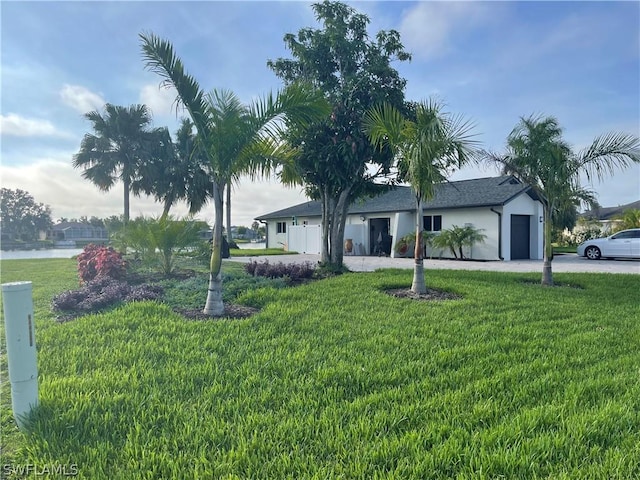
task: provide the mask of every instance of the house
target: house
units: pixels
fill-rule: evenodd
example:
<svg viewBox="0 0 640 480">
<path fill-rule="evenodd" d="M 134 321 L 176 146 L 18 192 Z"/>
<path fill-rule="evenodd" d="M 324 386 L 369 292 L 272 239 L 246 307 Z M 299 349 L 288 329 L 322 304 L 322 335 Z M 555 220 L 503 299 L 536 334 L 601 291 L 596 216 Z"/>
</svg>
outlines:
<svg viewBox="0 0 640 480">
<path fill-rule="evenodd" d="M 432 200 L 424 204 L 423 219 L 425 230 L 437 233 L 454 225 L 471 226 L 482 231 L 487 237 L 484 243 L 475 244 L 465 252 L 465 257 L 481 260 L 541 259 L 543 255 L 543 205 L 530 187 L 523 184 L 512 176 L 501 176 L 444 183 L 437 186 Z M 379 196 L 358 201 L 349 207 L 345 230 L 345 240 L 351 240 L 352 254 L 363 255 L 376 254 L 381 246 L 388 255 L 397 256 L 394 248 L 396 240 L 415 230 L 415 198 L 410 187 L 399 186 Z M 307 253 L 320 253 L 321 239 L 321 207 L 319 201 L 310 201 L 257 217 L 256 220 L 266 224 L 268 248 L 284 247 L 289 250 Z M 427 256 L 448 257 L 449 252 L 427 250 Z"/>
<path fill-rule="evenodd" d="M 109 237 L 106 228 L 99 226 L 95 226 L 88 223 L 74 222 L 70 222 L 64 221 L 50 228 L 47 232 L 47 239 L 54 241 L 54 245 L 65 246 L 81 246 L 90 243 L 107 243 Z"/>
<path fill-rule="evenodd" d="M 628 210 L 640 210 L 640 200 L 634 202 L 616 207 L 603 207 L 585 212 L 579 215 L 588 220 L 597 220 L 600 224 L 600 228 L 603 234 L 609 234 L 612 232 L 618 217 Z"/>
</svg>

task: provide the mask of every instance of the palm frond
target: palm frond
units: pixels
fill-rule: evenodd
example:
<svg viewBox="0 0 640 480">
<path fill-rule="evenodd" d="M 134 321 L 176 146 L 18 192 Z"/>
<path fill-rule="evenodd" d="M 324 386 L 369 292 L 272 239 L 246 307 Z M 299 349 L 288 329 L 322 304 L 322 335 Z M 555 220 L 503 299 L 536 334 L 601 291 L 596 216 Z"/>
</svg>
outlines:
<svg viewBox="0 0 640 480">
<path fill-rule="evenodd" d="M 626 168 L 635 163 L 640 163 L 640 141 L 638 137 L 627 133 L 618 133 L 612 132 L 597 137 L 590 146 L 578 153 L 575 168 L 579 171 L 583 171 L 590 181 L 593 177 L 601 181 L 605 176 L 613 174 L 618 168 Z"/>
<path fill-rule="evenodd" d="M 396 150 L 403 142 L 403 130 L 408 127 L 408 123 L 399 111 L 391 105 L 385 103 L 381 105 L 376 106 L 365 113 L 363 121 L 363 128 L 365 133 L 375 147 L 381 150 L 386 146 L 390 146 Z"/>
<path fill-rule="evenodd" d="M 173 86 L 178 93 L 179 99 L 188 112 L 199 133 L 205 137 L 209 135 L 209 129 L 207 113 L 207 103 L 205 99 L 205 94 L 194 77 L 186 73 L 182 61 L 176 54 L 171 43 L 152 34 L 140 33 L 139 37 L 142 45 L 143 57 L 146 61 L 145 66 L 148 70 L 157 74 L 164 79 L 161 85 L 166 87 Z"/>
<path fill-rule="evenodd" d="M 305 83 L 296 82 L 275 93 L 271 92 L 264 96 L 253 101 L 249 108 L 252 128 L 261 138 L 270 137 L 273 141 L 277 141 L 283 137 L 289 127 L 303 128 L 312 123 L 324 119 L 330 112 L 330 106 L 320 91 Z"/>
</svg>

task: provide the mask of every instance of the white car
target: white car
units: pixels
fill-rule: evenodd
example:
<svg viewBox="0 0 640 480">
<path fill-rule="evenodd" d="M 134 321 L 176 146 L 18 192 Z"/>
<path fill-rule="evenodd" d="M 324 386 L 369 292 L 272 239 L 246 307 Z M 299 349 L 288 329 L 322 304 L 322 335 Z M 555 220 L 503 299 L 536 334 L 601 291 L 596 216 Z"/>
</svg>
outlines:
<svg viewBox="0 0 640 480">
<path fill-rule="evenodd" d="M 589 240 L 578 246 L 577 251 L 577 256 L 583 256 L 589 259 L 596 260 L 601 258 L 612 257 L 612 258 L 625 257 L 640 258 L 640 227 L 635 229 L 623 230 L 605 238 L 601 238 Z"/>
</svg>

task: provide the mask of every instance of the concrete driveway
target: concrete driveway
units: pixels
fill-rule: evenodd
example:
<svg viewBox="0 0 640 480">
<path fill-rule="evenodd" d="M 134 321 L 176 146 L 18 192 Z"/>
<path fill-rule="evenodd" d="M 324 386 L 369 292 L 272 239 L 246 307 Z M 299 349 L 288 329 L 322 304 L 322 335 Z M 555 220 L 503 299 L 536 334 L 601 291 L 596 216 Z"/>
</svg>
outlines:
<svg viewBox="0 0 640 480">
<path fill-rule="evenodd" d="M 552 265 L 553 272 L 579 272 L 640 274 L 640 260 L 600 260 L 594 261 L 572 254 L 555 255 Z M 517 272 L 542 272 L 542 260 L 488 261 L 465 261 L 424 259 L 425 269 L 446 269 Z M 413 259 L 369 256 L 344 256 L 344 263 L 351 271 L 373 271 L 383 268 L 392 268 L 413 269 Z M 227 260 L 237 262 L 246 263 L 252 260 L 262 261 L 267 260 L 272 263 L 282 262 L 287 263 L 305 262 L 318 263 L 320 255 L 302 254 L 295 255 L 236 257 Z"/>
</svg>

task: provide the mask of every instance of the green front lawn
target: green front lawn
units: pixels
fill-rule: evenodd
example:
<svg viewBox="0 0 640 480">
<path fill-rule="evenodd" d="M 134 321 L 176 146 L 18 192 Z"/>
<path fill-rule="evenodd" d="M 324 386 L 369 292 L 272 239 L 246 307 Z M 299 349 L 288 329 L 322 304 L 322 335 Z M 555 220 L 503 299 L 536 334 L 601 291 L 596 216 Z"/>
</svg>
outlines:
<svg viewBox="0 0 640 480">
<path fill-rule="evenodd" d="M 297 254 L 297 252 L 291 251 L 286 251 L 282 248 L 260 248 L 256 249 L 230 249 L 230 255 L 233 257 L 263 256 L 264 255 L 284 255 Z"/>
<path fill-rule="evenodd" d="M 382 289 L 410 285 L 412 272 L 399 270 L 349 274 L 293 288 L 261 288 L 241 294 L 240 301 L 263 308 L 254 318 L 238 321 L 187 321 L 161 304 L 139 303 L 62 324 L 53 323 L 49 305 L 53 293 L 76 286 L 75 265 L 71 260 L 2 261 L 2 281 L 34 280 L 41 405 L 29 436 L 16 431 L 11 415 L 9 391 L 2 389 L 2 465 L 77 464 L 79 479 L 320 478 L 402 479 L 551 478 L 627 479 L 640 477 L 640 334 L 638 301 L 640 275 L 555 274 L 556 282 L 572 285 L 545 289 L 536 284 L 540 275 L 490 272 L 427 271 L 428 286 L 461 294 L 462 300 L 425 303 L 390 297 Z M 2 382 L 7 382 L 5 357 Z"/>
<path fill-rule="evenodd" d="M 553 250 L 554 254 L 571 253 L 575 254 L 578 247 L 574 246 L 553 246 Z"/>
</svg>

